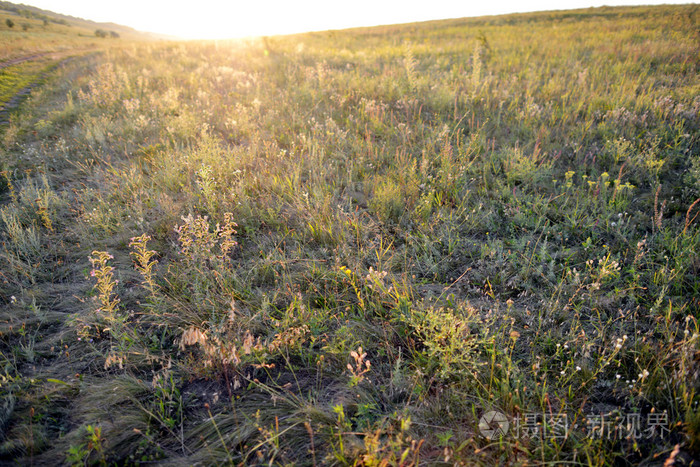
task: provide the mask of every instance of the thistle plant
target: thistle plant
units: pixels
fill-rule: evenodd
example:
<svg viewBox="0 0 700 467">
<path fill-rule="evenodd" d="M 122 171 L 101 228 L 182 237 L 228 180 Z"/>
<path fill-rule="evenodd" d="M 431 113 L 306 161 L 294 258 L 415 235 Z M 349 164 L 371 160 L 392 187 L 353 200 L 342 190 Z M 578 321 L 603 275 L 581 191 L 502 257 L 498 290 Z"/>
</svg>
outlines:
<svg viewBox="0 0 700 467">
<path fill-rule="evenodd" d="M 215 213 L 218 206 L 217 189 L 217 183 L 213 175 L 213 172 L 211 166 L 205 165 L 197 172 L 197 185 L 200 190 L 202 198 L 206 207 L 208 213 Z"/>
<path fill-rule="evenodd" d="M 97 299 L 100 305 L 94 312 L 105 315 L 109 318 L 113 318 L 120 302 L 119 298 L 113 295 L 113 291 L 119 282 L 114 279 L 114 267 L 108 264 L 109 260 L 115 258 L 107 252 L 94 250 L 89 259 L 92 265 L 92 269 L 90 275 L 96 279 L 96 283 L 94 287 L 98 294 Z"/>
<path fill-rule="evenodd" d="M 186 261 L 198 263 L 211 263 L 215 257 L 224 263 L 231 249 L 238 244 L 233 238 L 237 225 L 233 220 L 233 215 L 225 212 L 223 224 L 216 224 L 215 229 L 211 230 L 208 216 L 200 216 L 194 217 L 190 215 L 182 218 L 183 224 L 175 228 L 181 247 L 180 252 Z M 218 245 L 219 254 L 215 256 L 211 254 Z"/>
<path fill-rule="evenodd" d="M 233 235 L 238 232 L 234 228 L 238 226 L 233 220 L 233 214 L 229 212 L 224 214 L 224 221 L 222 225 L 217 224 L 216 231 L 218 235 L 220 253 L 219 257 L 221 260 L 225 260 L 230 251 L 238 244 L 233 238 Z"/>
<path fill-rule="evenodd" d="M 158 287 L 155 280 L 154 267 L 158 261 L 152 259 L 157 253 L 153 250 L 147 250 L 147 244 L 151 237 L 145 234 L 140 236 L 131 238 L 129 246 L 134 249 L 130 254 L 134 262 L 134 265 L 141 275 L 143 279 L 142 285 L 151 295 L 151 297 L 155 298 Z"/>
<path fill-rule="evenodd" d="M 0 175 L 4 180 L 9 192 L 11 198 L 14 203 L 17 203 L 18 199 L 16 191 L 9 172 L 6 170 L 1 170 Z"/>
<path fill-rule="evenodd" d="M 37 209 L 37 213 L 42 221 L 45 228 L 51 232 L 54 232 L 53 223 L 49 215 L 47 203 L 45 199 L 40 197 L 36 199 Z"/>
</svg>

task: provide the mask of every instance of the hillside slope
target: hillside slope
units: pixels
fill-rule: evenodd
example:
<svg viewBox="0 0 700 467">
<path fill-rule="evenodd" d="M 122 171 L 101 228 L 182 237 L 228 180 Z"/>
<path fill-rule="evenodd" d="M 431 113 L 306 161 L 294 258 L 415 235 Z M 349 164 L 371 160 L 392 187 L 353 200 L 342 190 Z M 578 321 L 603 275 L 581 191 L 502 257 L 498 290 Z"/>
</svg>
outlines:
<svg viewBox="0 0 700 467">
<path fill-rule="evenodd" d="M 0 10 L 13 14 L 20 18 L 37 20 L 57 25 L 70 26 L 92 33 L 97 29 L 102 29 L 108 31 L 113 31 L 128 39 L 172 39 L 174 38 L 152 33 L 138 31 L 130 27 L 110 22 L 97 22 L 38 8 L 30 5 L 20 4 L 4 1 L 0 1 Z"/>
</svg>

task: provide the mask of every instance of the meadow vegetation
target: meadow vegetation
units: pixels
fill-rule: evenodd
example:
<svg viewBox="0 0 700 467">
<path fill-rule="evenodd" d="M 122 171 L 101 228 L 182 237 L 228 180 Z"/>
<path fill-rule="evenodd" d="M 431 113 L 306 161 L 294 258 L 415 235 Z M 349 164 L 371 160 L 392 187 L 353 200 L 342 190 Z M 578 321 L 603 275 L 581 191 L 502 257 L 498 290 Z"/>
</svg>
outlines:
<svg viewBox="0 0 700 467">
<path fill-rule="evenodd" d="M 40 53 L 57 53 L 71 51 L 75 49 L 93 49 L 98 45 L 103 46 L 94 35 L 94 28 L 90 29 L 89 26 L 80 26 L 66 22 L 65 23 L 45 22 L 39 19 L 22 17 L 15 12 L 2 9 L 4 3 L 0 1 L 0 64 L 8 60 Z M 12 28 L 8 24 L 13 24 Z"/>
<path fill-rule="evenodd" d="M 29 93 L 33 87 L 41 84 L 54 70 L 73 58 L 95 52 L 118 44 L 119 33 L 101 30 L 91 31 L 90 26 L 100 24 L 74 18 L 70 21 L 54 13 L 30 7 L 17 5 L 8 2 L 0 1 L 0 124 L 7 124 L 7 114 L 11 113 L 21 102 L 23 97 Z M 99 45 L 96 41 L 97 31 L 103 39 Z"/>
<path fill-rule="evenodd" d="M 0 459 L 83 465 L 164 461 L 169 464 L 344 465 L 621 465 L 656 462 L 679 465 L 700 454 L 700 158 L 699 7 L 694 5 L 597 9 L 466 19 L 237 41 L 149 43 L 128 42 L 73 61 L 55 72 L 1 130 L 0 285 Z M 532 436 L 484 438 L 478 428 L 480 416 L 494 409 L 514 419 L 533 415 Z M 654 436 L 628 436 L 628 414 L 665 416 Z M 549 422 L 566 414 L 570 428 L 565 438 L 546 436 Z M 591 426 L 602 413 L 610 421 L 603 432 Z"/>
</svg>

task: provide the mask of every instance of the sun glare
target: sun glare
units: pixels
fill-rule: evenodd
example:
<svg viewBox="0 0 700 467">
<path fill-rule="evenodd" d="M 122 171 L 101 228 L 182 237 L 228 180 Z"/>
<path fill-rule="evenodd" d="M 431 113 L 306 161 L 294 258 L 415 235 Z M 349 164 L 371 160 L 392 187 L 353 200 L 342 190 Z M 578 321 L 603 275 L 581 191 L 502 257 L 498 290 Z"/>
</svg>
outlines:
<svg viewBox="0 0 700 467">
<path fill-rule="evenodd" d="M 256 2 L 203 0 L 191 3 L 156 0 L 123 0 L 119 2 L 95 2 L 91 0 L 28 0 L 24 3 L 65 14 L 101 22 L 112 22 L 132 27 L 138 30 L 165 34 L 188 39 L 218 39 L 265 35 L 285 34 L 309 31 L 413 22 L 419 21 L 531 11 L 563 9 L 606 5 L 629 5 L 659 3 L 688 3 L 683 1 L 655 0 L 651 1 L 623 0 L 610 1 L 588 0 L 534 0 L 528 1 L 496 0 L 489 2 L 468 2 L 449 0 L 422 1 L 368 0 L 358 0 L 354 2 L 331 2 L 319 0 L 303 0 L 299 1 L 271 0 Z"/>
</svg>

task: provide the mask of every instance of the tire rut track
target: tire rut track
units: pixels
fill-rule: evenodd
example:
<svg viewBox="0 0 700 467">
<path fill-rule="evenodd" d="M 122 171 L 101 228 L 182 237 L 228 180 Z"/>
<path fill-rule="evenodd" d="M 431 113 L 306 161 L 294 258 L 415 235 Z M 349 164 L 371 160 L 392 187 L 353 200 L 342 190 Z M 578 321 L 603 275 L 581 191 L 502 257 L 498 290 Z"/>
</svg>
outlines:
<svg viewBox="0 0 700 467">
<path fill-rule="evenodd" d="M 24 62 L 34 60 L 45 56 L 50 54 L 52 52 L 45 52 L 43 53 L 35 54 L 27 56 L 20 57 L 2 62 L 0 65 L 0 70 L 1 70 L 10 66 L 16 65 Z"/>
<path fill-rule="evenodd" d="M 1 63 L 0 64 L 0 70 L 18 64 L 52 55 L 59 61 L 43 72 L 31 83 L 17 91 L 6 103 L 0 103 L 0 127 L 9 124 L 9 115 L 11 111 L 17 108 L 25 97 L 29 95 L 34 88 L 54 70 L 64 65 L 73 59 L 83 55 L 84 52 L 89 52 L 89 50 L 72 51 L 68 53 L 54 52 L 48 52 L 21 57 Z"/>
</svg>

